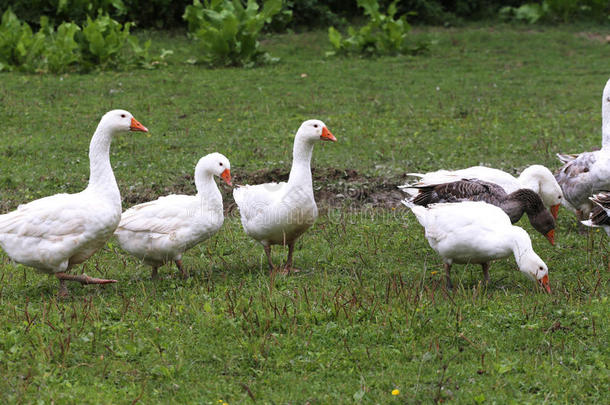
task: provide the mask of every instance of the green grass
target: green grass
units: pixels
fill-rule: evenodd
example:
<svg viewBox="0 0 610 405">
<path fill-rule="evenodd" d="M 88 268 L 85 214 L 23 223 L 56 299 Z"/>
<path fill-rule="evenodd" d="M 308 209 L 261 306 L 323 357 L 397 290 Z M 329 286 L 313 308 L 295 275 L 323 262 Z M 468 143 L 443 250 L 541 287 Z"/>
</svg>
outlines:
<svg viewBox="0 0 610 405">
<path fill-rule="evenodd" d="M 149 281 L 150 269 L 122 253 L 113 241 L 84 265 L 86 273 L 119 279 L 120 283 L 102 288 L 71 286 L 71 299 L 56 300 L 57 282 L 0 257 L 0 394 L 3 402 L 86 403 L 170 403 L 258 402 L 263 403 L 427 403 L 435 401 L 462 403 L 605 403 L 609 402 L 608 295 L 608 239 L 601 231 L 579 236 L 573 216 L 561 209 L 556 247 L 552 247 L 523 220 L 520 224 L 530 232 L 536 252 L 549 264 L 552 295 L 542 294 L 518 271 L 512 258 L 491 265 L 491 284 L 484 289 L 479 266 L 456 266 L 453 276 L 456 292 L 448 295 L 443 288 L 442 266 L 412 215 L 399 206 L 395 210 L 350 200 L 339 206 L 321 203 L 323 215 L 298 244 L 294 264 L 304 271 L 295 276 L 269 278 L 262 248 L 244 235 L 234 210 L 217 236 L 188 252 L 183 260 L 193 276 L 184 282 L 175 268 L 162 267 L 160 282 Z M 0 75 L 0 208 L 3 213 L 28 200 L 55 193 L 81 191 L 88 177 L 87 147 L 100 115 L 112 108 L 128 108 L 152 135 L 128 134 L 114 140 L 111 159 L 126 206 L 174 191 L 193 192 L 190 176 L 199 157 L 215 150 L 229 157 L 236 184 L 289 170 L 293 135 L 303 119 L 321 118 L 338 139 L 336 144 L 319 144 L 314 153 L 315 189 L 322 191 L 372 187 L 370 183 L 401 184 L 403 173 L 484 163 L 515 173 L 534 162 L 557 168 L 556 152 L 577 152 L 600 146 L 600 93 L 609 76 L 610 47 L 598 39 L 606 28 L 567 26 L 537 29 L 500 26 L 421 30 L 415 34 L 436 41 L 428 56 L 324 59 L 328 47 L 325 32 L 270 37 L 264 45 L 283 62 L 263 68 L 207 70 L 183 63 L 195 48 L 178 34 L 151 33 L 157 47 L 175 50 L 168 66 L 154 71 L 108 72 L 86 75 L 40 76 L 11 73 Z M 358 172 L 348 179 L 329 174 L 331 169 Z M 282 261 L 285 251 L 275 248 L 274 261 Z M 233 200 L 224 185 L 227 206 Z"/>
</svg>

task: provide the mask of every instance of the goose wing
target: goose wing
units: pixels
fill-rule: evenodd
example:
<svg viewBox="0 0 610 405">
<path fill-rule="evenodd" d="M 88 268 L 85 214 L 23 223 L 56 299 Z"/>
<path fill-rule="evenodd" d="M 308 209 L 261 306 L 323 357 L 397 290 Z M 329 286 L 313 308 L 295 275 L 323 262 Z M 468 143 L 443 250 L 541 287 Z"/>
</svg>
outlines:
<svg viewBox="0 0 610 405">
<path fill-rule="evenodd" d="M 464 179 L 459 181 L 434 185 L 413 186 L 413 188 L 418 189 L 419 193 L 413 198 L 413 203 L 426 206 L 433 203 L 445 203 L 465 201 L 483 201 L 488 203 L 497 204 L 499 200 L 507 195 L 503 188 L 495 184 L 475 179 Z"/>
</svg>

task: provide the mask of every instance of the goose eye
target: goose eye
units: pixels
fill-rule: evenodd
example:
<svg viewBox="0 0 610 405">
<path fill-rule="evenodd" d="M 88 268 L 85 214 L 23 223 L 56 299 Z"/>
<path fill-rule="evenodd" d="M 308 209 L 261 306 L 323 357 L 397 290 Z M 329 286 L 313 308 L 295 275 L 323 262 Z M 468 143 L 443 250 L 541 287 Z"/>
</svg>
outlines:
<svg viewBox="0 0 610 405">
<path fill-rule="evenodd" d="M 610 97 L 609 98 L 608 96 L 607 101 L 610 102 Z"/>
<path fill-rule="evenodd" d="M 127 116 L 125 114 L 121 114 L 121 117 L 124 118 Z"/>
<path fill-rule="evenodd" d="M 314 124 L 314 126 L 313 124 L 314 128 L 318 128 L 318 124 Z"/>
<path fill-rule="evenodd" d="M 543 270 L 543 269 L 540 265 L 539 270 Z"/>
<path fill-rule="evenodd" d="M 223 166 L 223 163 L 221 162 L 218 164 L 221 166 Z"/>
</svg>

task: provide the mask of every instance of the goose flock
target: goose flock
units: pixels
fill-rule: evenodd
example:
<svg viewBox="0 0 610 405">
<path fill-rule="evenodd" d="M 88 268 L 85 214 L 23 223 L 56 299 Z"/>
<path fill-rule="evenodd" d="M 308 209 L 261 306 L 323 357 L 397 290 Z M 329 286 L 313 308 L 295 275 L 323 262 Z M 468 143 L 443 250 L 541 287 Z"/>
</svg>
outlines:
<svg viewBox="0 0 610 405">
<path fill-rule="evenodd" d="M 195 168 L 196 195 L 169 195 L 134 206 L 122 213 L 121 198 L 109 159 L 111 141 L 117 135 L 128 132 L 149 132 L 126 110 L 111 110 L 102 117 L 91 140 L 89 151 L 90 171 L 89 185 L 77 194 L 58 194 L 20 205 L 15 211 L 0 215 L 0 246 L 13 261 L 56 277 L 60 282 L 59 296 L 67 296 L 66 280 L 86 284 L 108 284 L 118 281 L 68 273 L 71 268 L 86 261 L 114 235 L 122 249 L 152 267 L 152 279 L 158 278 L 158 268 L 167 263 L 175 263 L 182 276 L 189 276 L 182 262 L 184 252 L 211 237 L 221 229 L 224 219 L 222 197 L 214 177 L 219 177 L 232 187 L 229 159 L 220 153 L 211 153 L 201 158 Z M 514 225 L 525 213 L 534 229 L 546 237 L 551 244 L 555 243 L 555 222 L 560 204 L 571 210 L 585 226 L 602 227 L 610 236 L 610 96 L 610 80 L 607 81 L 602 98 L 602 147 L 599 151 L 557 155 L 563 165 L 554 176 L 545 166 L 531 165 L 517 178 L 499 169 L 477 166 L 459 170 L 440 170 L 428 173 L 409 173 L 418 180 L 398 187 L 408 196 L 401 202 L 411 210 L 425 231 L 425 237 L 444 262 L 447 289 L 452 289 L 450 273 L 453 264 L 481 264 L 485 283 L 489 281 L 490 261 L 513 255 L 519 270 L 550 293 L 548 267 L 533 249 L 530 237 L 524 229 Z M 321 120 L 309 120 L 302 123 L 294 138 L 292 168 L 287 182 L 238 186 L 233 191 L 245 233 L 262 245 L 271 271 L 287 274 L 298 271 L 293 265 L 294 242 L 314 224 L 318 214 L 312 183 L 311 162 L 314 146 L 319 141 L 338 141 Z M 288 254 L 284 266 L 274 266 L 271 256 L 271 245 L 288 246 Z"/>
</svg>

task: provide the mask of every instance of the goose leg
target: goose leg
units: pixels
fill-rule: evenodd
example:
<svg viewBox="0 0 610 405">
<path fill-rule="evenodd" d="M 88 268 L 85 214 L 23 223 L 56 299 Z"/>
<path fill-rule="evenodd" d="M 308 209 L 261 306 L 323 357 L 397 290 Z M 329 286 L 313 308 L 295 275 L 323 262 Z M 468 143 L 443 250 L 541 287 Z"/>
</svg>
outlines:
<svg viewBox="0 0 610 405">
<path fill-rule="evenodd" d="M 153 266 L 152 268 L 151 277 L 152 280 L 157 280 L 158 278 L 158 268 L 157 266 Z"/>
<path fill-rule="evenodd" d="M 178 268 L 181 272 L 183 279 L 185 279 L 189 278 L 189 274 L 188 270 L 184 268 L 182 263 L 181 259 L 177 259 L 179 260 L 175 260 L 175 263 Z"/>
<path fill-rule="evenodd" d="M 107 279 L 103 279 L 91 277 L 85 274 L 74 275 L 62 272 L 59 272 L 54 275 L 59 279 L 60 285 L 60 289 L 58 295 L 61 297 L 65 297 L 69 295 L 68 291 L 65 284 L 65 281 L 76 281 L 82 284 L 101 284 L 116 283 L 118 280 Z"/>
<path fill-rule="evenodd" d="M 293 259 L 293 254 L 295 242 L 294 241 L 288 244 L 288 254 L 286 263 L 284 267 L 283 274 L 289 274 L 292 272 L 299 272 L 299 270 L 292 267 Z"/>
<path fill-rule="evenodd" d="M 490 280 L 489 271 L 489 263 L 483 263 L 481 264 L 484 278 L 485 284 L 488 284 Z"/>
<path fill-rule="evenodd" d="M 58 298 L 66 298 L 69 296 L 69 292 L 66 286 L 65 280 L 61 279 L 59 279 L 60 287 L 58 293 Z"/>
<path fill-rule="evenodd" d="M 450 275 L 451 264 L 445 263 L 444 265 L 446 280 L 446 287 L 448 290 L 452 290 L 453 288 Z"/>
<path fill-rule="evenodd" d="M 580 235 L 584 235 L 588 234 L 588 233 L 591 228 L 585 226 L 580 222 L 588 219 L 585 215 L 582 210 L 578 209 L 575 213 L 577 218 L 577 231 Z"/>
<path fill-rule="evenodd" d="M 266 254 L 268 262 L 270 272 L 271 272 L 275 269 L 274 268 L 271 257 L 271 246 L 265 245 L 263 246 Z"/>
</svg>

